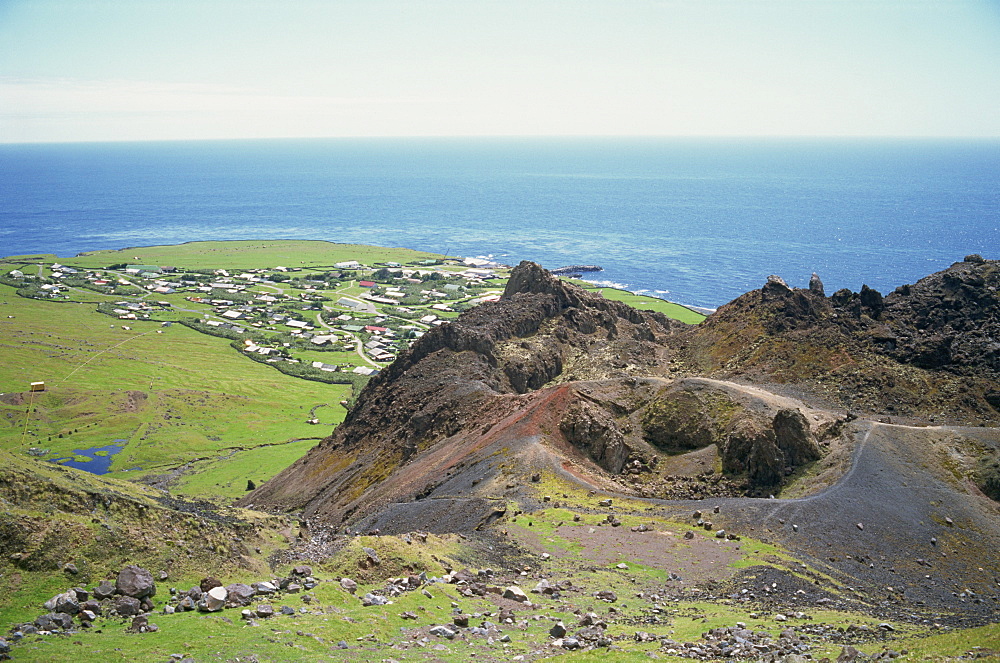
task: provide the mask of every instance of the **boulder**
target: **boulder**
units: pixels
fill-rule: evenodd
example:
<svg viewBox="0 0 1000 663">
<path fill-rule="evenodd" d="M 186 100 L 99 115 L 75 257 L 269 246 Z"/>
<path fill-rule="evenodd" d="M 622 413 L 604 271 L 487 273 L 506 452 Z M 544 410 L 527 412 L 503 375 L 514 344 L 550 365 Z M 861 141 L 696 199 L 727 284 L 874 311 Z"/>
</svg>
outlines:
<svg viewBox="0 0 1000 663">
<path fill-rule="evenodd" d="M 221 582 L 214 577 L 210 576 L 201 580 L 199 584 L 199 588 L 203 593 L 208 591 L 213 588 L 223 586 Z"/>
<path fill-rule="evenodd" d="M 292 569 L 292 575 L 304 577 L 312 575 L 312 570 L 310 566 L 303 565 L 297 566 Z"/>
<path fill-rule="evenodd" d="M 260 618 L 266 618 L 274 616 L 275 611 L 272 605 L 266 604 L 261 604 L 256 607 L 255 612 L 256 616 Z"/>
<path fill-rule="evenodd" d="M 439 625 L 431 628 L 428 632 L 432 635 L 449 639 L 453 639 L 457 633 L 446 626 Z"/>
<path fill-rule="evenodd" d="M 368 593 L 361 598 L 362 605 L 366 607 L 376 605 L 386 605 L 390 602 L 386 597 L 370 593 Z"/>
<path fill-rule="evenodd" d="M 604 410 L 585 401 L 574 403 L 566 412 L 559 425 L 560 430 L 570 443 L 582 449 L 603 468 L 615 474 L 621 472 L 632 449 L 625 443 L 625 437 L 618 428 L 613 417 Z"/>
<path fill-rule="evenodd" d="M 268 581 L 264 581 L 262 582 L 254 583 L 250 586 L 260 595 L 270 595 L 275 593 L 279 590 L 276 585 Z"/>
<path fill-rule="evenodd" d="M 225 607 L 228 596 L 228 593 L 225 587 L 218 586 L 212 588 L 205 592 L 202 599 L 198 604 L 199 611 L 207 612 L 213 612 L 220 611 Z"/>
<path fill-rule="evenodd" d="M 115 593 L 115 586 L 107 580 L 102 580 L 93 591 L 94 597 L 99 600 L 104 600 L 112 597 Z"/>
<path fill-rule="evenodd" d="M 503 595 L 504 598 L 524 603 L 529 601 L 528 597 L 520 587 L 511 585 L 505 588 Z"/>
<path fill-rule="evenodd" d="M 73 619 L 71 615 L 64 613 L 56 613 L 52 612 L 39 617 L 34 621 L 34 625 L 40 630 L 48 631 L 57 630 L 68 630 L 72 628 L 73 624 Z"/>
<path fill-rule="evenodd" d="M 136 615 L 133 619 L 128 629 L 127 630 L 134 633 L 141 633 L 145 632 L 148 625 L 149 624 L 148 619 L 145 615 Z"/>
<path fill-rule="evenodd" d="M 816 295 L 825 297 L 824 285 L 818 274 L 814 272 L 811 277 L 809 283 L 809 291 Z"/>
<path fill-rule="evenodd" d="M 116 590 L 121 594 L 138 599 L 154 596 L 156 591 L 155 584 L 151 573 L 147 570 L 135 565 L 128 565 L 118 575 L 116 582 Z"/>
<path fill-rule="evenodd" d="M 340 584 L 342 588 L 352 594 L 356 592 L 358 586 L 356 581 L 345 577 L 340 580 Z"/>
<path fill-rule="evenodd" d="M 122 595 L 116 598 L 111 609 L 120 616 L 125 617 L 131 617 L 140 614 L 142 611 L 140 601 L 132 596 Z"/>
<path fill-rule="evenodd" d="M 227 594 L 227 604 L 233 607 L 239 607 L 248 605 L 257 592 L 250 586 L 243 583 L 233 583 L 225 587 Z"/>
</svg>

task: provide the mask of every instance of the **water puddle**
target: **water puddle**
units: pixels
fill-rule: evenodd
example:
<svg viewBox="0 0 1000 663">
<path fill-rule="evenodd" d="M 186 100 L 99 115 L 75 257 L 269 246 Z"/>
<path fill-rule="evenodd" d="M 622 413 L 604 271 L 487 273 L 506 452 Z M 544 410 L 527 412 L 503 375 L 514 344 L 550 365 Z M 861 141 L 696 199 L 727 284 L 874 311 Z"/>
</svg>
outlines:
<svg viewBox="0 0 1000 663">
<path fill-rule="evenodd" d="M 114 455 L 124 450 L 127 439 L 117 439 L 113 444 L 85 449 L 73 449 L 74 457 L 62 457 L 51 459 L 51 462 L 99 475 L 108 474 Z"/>
</svg>

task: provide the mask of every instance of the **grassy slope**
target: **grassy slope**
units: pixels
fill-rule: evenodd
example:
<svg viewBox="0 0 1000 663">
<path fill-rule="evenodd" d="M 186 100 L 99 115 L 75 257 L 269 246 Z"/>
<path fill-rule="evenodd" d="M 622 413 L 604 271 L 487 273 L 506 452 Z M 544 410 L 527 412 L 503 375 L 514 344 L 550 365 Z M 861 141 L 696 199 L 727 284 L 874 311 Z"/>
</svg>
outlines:
<svg viewBox="0 0 1000 663">
<path fill-rule="evenodd" d="M 666 569 L 642 566 L 629 559 L 590 563 L 585 550 L 569 546 L 555 534 L 573 512 L 585 514 L 579 528 L 601 528 L 599 515 L 586 512 L 595 499 L 575 486 L 547 474 L 538 487 L 540 493 L 558 495 L 563 506 L 506 518 L 496 525 L 521 542 L 523 555 L 500 564 L 494 555 L 489 562 L 498 575 L 489 582 L 502 587 L 516 581 L 529 590 L 541 576 L 555 581 L 570 577 L 575 588 L 558 598 L 529 594 L 537 608 L 516 606 L 518 625 L 502 627 L 511 640 L 508 645 L 470 634 L 450 641 L 432 636 L 427 646 L 414 646 L 432 624 L 450 624 L 455 605 L 471 617 L 470 625 L 496 620 L 497 604 L 483 597 L 464 597 L 455 585 L 431 585 L 429 597 L 416 590 L 394 598 L 391 605 L 362 608 L 357 597 L 385 586 L 385 579 L 422 571 L 437 577 L 447 568 L 486 567 L 477 550 L 455 535 L 405 543 L 398 537 L 360 537 L 352 540 L 337 556 L 312 568 L 322 581 L 306 600 L 302 594 L 290 594 L 268 601 L 274 606 L 292 606 L 298 614 L 263 620 L 255 627 L 247 627 L 235 609 L 208 615 L 196 613 L 151 616 L 161 631 L 144 635 L 127 634 L 124 623 L 102 619 L 95 630 L 66 637 L 29 637 L 13 651 L 18 661 L 76 661 L 83 654 L 103 660 L 165 660 L 171 653 L 182 653 L 198 660 L 232 660 L 253 656 L 262 661 L 380 660 L 453 661 L 507 661 L 520 654 L 532 659 L 579 661 L 689 660 L 670 656 L 655 642 L 637 642 L 632 635 L 640 630 L 682 642 L 698 642 L 705 631 L 745 621 L 754 631 L 765 630 L 775 636 L 789 626 L 824 624 L 842 628 L 862 624 L 876 630 L 880 620 L 863 614 L 825 609 L 807 610 L 812 620 L 779 622 L 771 609 L 703 600 L 692 585 L 669 580 Z M 876 654 L 884 647 L 909 651 L 912 660 L 942 660 L 961 655 L 975 646 L 997 649 L 1000 644 L 1000 627 L 993 625 L 974 629 L 933 631 L 895 622 L 891 641 L 854 643 L 865 654 Z M 548 631 L 555 620 L 562 620 L 573 633 L 581 610 L 595 610 L 608 624 L 615 648 L 569 653 L 552 646 Z M 740 545 L 726 544 L 739 555 L 731 564 L 735 569 L 764 564 L 793 567 L 782 550 L 744 538 Z M 639 521 L 677 535 L 691 528 L 689 523 L 670 522 L 648 513 L 631 513 L 634 507 L 645 511 L 646 503 L 615 499 L 616 510 L 629 525 Z M 837 658 L 842 644 L 813 640 L 812 659 Z M 336 581 L 343 576 L 353 577 L 361 584 L 355 597 L 342 590 Z M 610 588 L 620 599 L 612 606 L 592 598 L 592 592 Z M 364 564 L 363 546 L 373 547 L 383 562 L 374 568 Z M 714 546 L 711 533 L 695 529 L 695 536 Z M 418 616 L 412 621 L 400 617 L 407 610 Z M 248 582 L 261 577 L 249 572 L 241 579 Z M 547 561 L 538 556 L 545 550 L 555 555 Z M 349 645 L 347 650 L 335 649 L 340 640 Z M 57 582 L 46 588 L 47 592 L 61 589 Z M 620 560 L 628 565 L 627 571 L 616 568 Z M 184 588 L 191 583 L 170 581 Z M 535 537 L 520 536 L 530 530 Z"/>
<path fill-rule="evenodd" d="M 136 321 L 129 332 L 87 304 L 44 302 L 17 297 L 10 288 L 0 285 L 0 338 L 5 360 L 0 367 L 0 393 L 23 392 L 30 381 L 45 380 L 48 390 L 31 398 L 32 411 L 25 427 L 26 406 L 0 402 L 0 448 L 22 452 L 33 446 L 48 449 L 56 455 L 127 439 L 126 450 L 115 456 L 111 470 L 120 475 L 137 466 L 150 473 L 197 459 L 224 456 L 231 450 L 318 436 L 317 427 L 307 424 L 309 409 L 322 403 L 336 407 L 320 408 L 326 424 L 337 423 L 344 416 L 338 402 L 349 397 L 349 387 L 295 379 L 239 356 L 225 339 L 206 336 L 178 324 L 162 330 L 157 323 Z M 283 468 L 288 456 L 260 455 L 260 463 L 247 464 L 247 477 L 259 482 Z"/>
<path fill-rule="evenodd" d="M 285 527 L 285 521 L 242 510 L 227 512 L 241 520 L 207 518 L 171 510 L 159 501 L 160 492 L 131 482 L 96 475 L 0 451 L 0 537 L 0 633 L 10 624 L 35 618 L 43 601 L 70 586 L 91 586 L 128 563 L 137 563 L 156 571 L 168 571 L 172 582 L 194 583 L 208 570 L 227 577 L 242 577 L 249 573 L 267 573 L 263 558 L 249 551 L 256 546 L 267 552 L 284 545 L 277 529 Z M 66 562 L 74 562 L 80 571 L 75 575 L 59 571 Z"/>
<path fill-rule="evenodd" d="M 95 268 L 117 263 L 146 264 L 192 268 L 250 269 L 254 268 L 330 266 L 335 263 L 353 260 L 366 264 L 389 261 L 403 263 L 438 258 L 443 256 L 408 249 L 334 243 L 321 241 L 287 240 L 254 240 L 250 241 L 218 241 L 192 242 L 177 246 L 161 246 L 130 248 L 114 251 L 97 251 L 62 260 L 67 265 Z"/>
<path fill-rule="evenodd" d="M 697 324 L 703 321 L 706 316 L 682 305 L 657 298 L 633 293 L 615 288 L 595 287 L 591 284 L 581 281 L 572 281 L 592 292 L 599 293 L 607 299 L 623 302 L 637 309 L 662 313 L 668 317 L 690 324 Z"/>
</svg>

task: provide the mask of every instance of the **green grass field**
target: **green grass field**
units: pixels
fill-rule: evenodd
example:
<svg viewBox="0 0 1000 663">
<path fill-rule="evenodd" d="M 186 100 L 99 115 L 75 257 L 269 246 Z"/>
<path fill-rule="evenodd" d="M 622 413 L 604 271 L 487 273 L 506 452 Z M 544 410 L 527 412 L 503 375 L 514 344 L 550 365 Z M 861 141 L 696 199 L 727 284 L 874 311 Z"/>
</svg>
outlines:
<svg viewBox="0 0 1000 663">
<path fill-rule="evenodd" d="M 126 440 L 126 449 L 113 458 L 112 474 L 129 478 L 161 472 L 198 459 L 218 458 L 232 451 L 317 436 L 317 427 L 308 424 L 310 408 L 323 404 L 335 405 L 350 396 L 350 386 L 325 384 L 294 378 L 240 356 L 225 339 L 207 336 L 180 325 L 162 329 L 157 322 L 130 321 L 131 330 L 124 330 L 118 321 L 96 312 L 90 304 L 48 302 L 19 298 L 8 286 L 0 286 L 0 336 L 4 359 L 0 369 L 0 427 L 0 448 L 25 454 L 32 447 L 49 450 L 48 458 L 72 455 L 73 450 L 104 446 L 116 440 Z M 263 481 L 289 463 L 287 455 L 276 458 L 266 453 L 255 480 Z M 323 409 L 324 423 L 335 423 L 344 417 L 340 406 Z M 33 381 L 45 381 L 46 392 L 24 394 Z M 224 482 L 204 479 L 205 486 Z"/>
<path fill-rule="evenodd" d="M 74 267 L 97 268 L 123 263 L 181 267 L 191 269 L 207 268 L 232 270 L 236 269 L 271 268 L 278 266 L 305 268 L 320 266 L 331 266 L 335 263 L 355 260 L 364 264 L 373 264 L 377 262 L 398 262 L 402 264 L 431 259 L 441 259 L 441 255 L 401 248 L 391 248 L 320 241 L 292 240 L 249 240 L 245 241 L 216 241 L 194 242 L 173 246 L 137 247 L 111 251 L 96 251 L 77 256 L 60 258 L 60 262 Z"/>
<path fill-rule="evenodd" d="M 682 305 L 657 298 L 633 293 L 615 288 L 595 287 L 584 282 L 578 282 L 589 291 L 599 293 L 607 299 L 626 303 L 636 309 L 663 313 L 668 317 L 690 324 L 697 324 L 703 321 L 706 316 Z"/>
</svg>

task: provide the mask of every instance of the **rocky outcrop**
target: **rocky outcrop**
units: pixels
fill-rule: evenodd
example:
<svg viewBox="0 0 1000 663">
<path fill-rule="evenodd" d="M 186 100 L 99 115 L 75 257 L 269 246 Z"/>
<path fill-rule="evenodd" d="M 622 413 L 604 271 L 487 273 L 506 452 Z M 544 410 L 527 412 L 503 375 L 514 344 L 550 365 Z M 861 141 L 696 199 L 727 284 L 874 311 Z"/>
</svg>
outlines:
<svg viewBox="0 0 1000 663">
<path fill-rule="evenodd" d="M 476 307 L 449 324 L 431 330 L 367 385 L 338 431 L 274 479 L 246 495 L 239 503 L 298 509 L 337 521 L 348 517 L 358 509 L 371 507 L 370 498 L 359 502 L 362 493 L 449 439 L 455 445 L 466 439 L 459 458 L 480 443 L 482 430 L 527 404 L 516 396 L 530 396 L 545 387 L 583 379 L 611 379 L 628 376 L 658 374 L 666 358 L 665 337 L 687 326 L 656 313 L 642 312 L 563 282 L 534 263 L 523 262 L 513 270 L 501 300 Z M 398 478 L 398 485 L 384 483 L 385 500 L 412 499 L 430 494 L 440 486 L 449 466 L 459 461 L 442 457 L 435 461 L 435 481 Z M 627 453 L 608 430 L 608 439 L 584 443 L 581 448 L 595 450 L 597 462 L 610 468 L 618 467 Z M 577 423 L 583 427 L 601 425 L 593 418 Z M 570 435 L 582 440 L 574 425 L 567 424 Z"/>
<path fill-rule="evenodd" d="M 626 442 L 624 436 L 611 416 L 605 411 L 586 402 L 578 402 L 569 408 L 559 424 L 560 430 L 569 442 L 582 449 L 603 468 L 615 474 L 621 472 L 632 450 Z"/>
<path fill-rule="evenodd" d="M 912 284 L 902 286 L 885 296 L 864 284 L 858 293 L 843 288 L 827 298 L 817 276 L 807 289 L 791 288 L 779 277 L 771 276 L 761 289 L 746 294 L 723 306 L 702 325 L 667 340 L 689 371 L 699 374 L 761 382 L 792 384 L 849 409 L 881 414 L 944 418 L 951 421 L 981 424 L 1000 418 L 1000 391 L 994 387 L 1000 376 L 1000 263 L 971 255 L 966 260 Z"/>
</svg>

